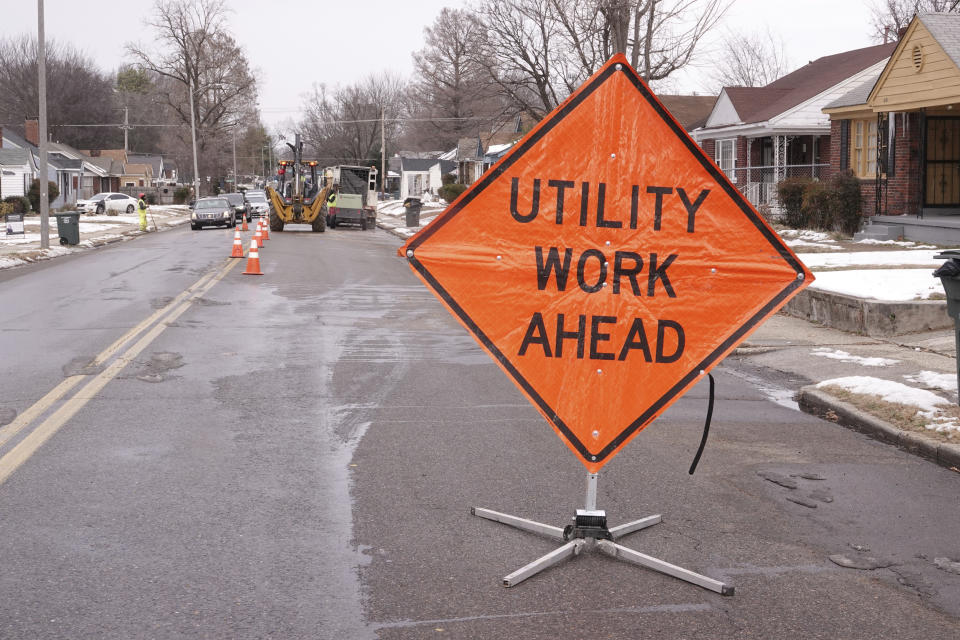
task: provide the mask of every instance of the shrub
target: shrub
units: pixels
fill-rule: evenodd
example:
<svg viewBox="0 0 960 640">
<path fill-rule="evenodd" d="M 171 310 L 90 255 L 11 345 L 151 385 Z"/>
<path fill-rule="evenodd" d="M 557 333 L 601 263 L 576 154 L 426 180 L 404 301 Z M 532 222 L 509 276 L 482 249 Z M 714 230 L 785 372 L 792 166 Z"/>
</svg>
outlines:
<svg viewBox="0 0 960 640">
<path fill-rule="evenodd" d="M 813 181 L 808 178 L 788 178 L 778 184 L 778 199 L 784 211 L 784 223 L 788 226 L 794 228 L 804 228 L 807 223 L 803 209 L 803 196 L 805 188 Z"/>
<path fill-rule="evenodd" d="M 824 231 L 833 230 L 834 224 L 833 214 L 834 210 L 833 199 L 833 190 L 829 184 L 821 182 L 810 182 L 805 187 L 802 193 L 802 216 L 805 223 L 804 227 Z"/>
<path fill-rule="evenodd" d="M 149 192 L 145 194 L 145 200 L 148 205 L 156 205 L 158 201 L 158 197 L 156 192 Z"/>
<path fill-rule="evenodd" d="M 13 206 L 9 213 L 29 213 L 31 203 L 29 199 L 23 196 L 10 195 L 3 199 L 4 203 Z"/>
<path fill-rule="evenodd" d="M 830 186 L 832 193 L 832 220 L 834 229 L 849 235 L 853 234 L 859 230 L 862 220 L 862 198 L 860 188 L 860 181 L 852 171 L 848 170 L 831 177 Z"/>
<path fill-rule="evenodd" d="M 4 216 L 9 213 L 14 213 L 13 208 L 13 203 L 4 202 L 0 202 L 0 216 Z"/>
<path fill-rule="evenodd" d="M 184 204 L 187 200 L 190 194 L 190 189 L 187 187 L 179 187 L 174 190 L 174 204 Z"/>
<path fill-rule="evenodd" d="M 40 192 L 39 179 L 34 179 L 29 188 L 27 196 L 33 210 L 39 212 L 40 208 Z M 48 202 L 52 202 L 58 197 L 60 192 L 56 183 L 52 181 L 48 181 Z"/>
<path fill-rule="evenodd" d="M 449 203 L 453 201 L 467 189 L 466 185 L 455 183 L 443 185 L 439 190 L 439 196 Z"/>
<path fill-rule="evenodd" d="M 447 185 L 452 184 L 456 182 L 456 175 L 448 173 L 441 176 L 442 185 Z"/>
</svg>

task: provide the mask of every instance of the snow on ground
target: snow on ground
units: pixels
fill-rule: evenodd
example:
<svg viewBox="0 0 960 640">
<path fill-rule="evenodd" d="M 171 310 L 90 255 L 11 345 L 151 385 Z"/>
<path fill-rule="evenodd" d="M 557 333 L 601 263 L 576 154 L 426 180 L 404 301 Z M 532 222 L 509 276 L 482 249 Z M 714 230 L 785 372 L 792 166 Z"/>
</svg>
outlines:
<svg viewBox="0 0 960 640">
<path fill-rule="evenodd" d="M 822 357 L 838 360 L 842 362 L 858 364 L 862 366 L 873 367 L 882 367 L 897 364 L 898 360 L 879 357 L 867 357 L 857 356 L 841 350 L 837 350 L 826 347 L 820 347 L 811 351 L 812 355 Z"/>
<path fill-rule="evenodd" d="M 906 380 L 929 388 L 933 388 L 956 393 L 958 389 L 956 374 L 952 373 L 946 374 L 923 370 L 916 374 L 903 375 Z"/>
<path fill-rule="evenodd" d="M 909 247 L 916 249 L 937 249 L 934 245 L 919 244 L 909 241 L 883 240 L 871 239 L 868 238 L 854 241 L 856 244 L 875 245 L 891 245 Z"/>
<path fill-rule="evenodd" d="M 916 249 L 918 250 L 849 252 L 839 253 L 802 253 L 798 254 L 799 259 L 812 270 L 835 269 L 848 267 L 865 266 L 928 266 L 934 268 L 938 267 L 943 261 L 934 259 L 934 255 L 938 254 L 939 250 Z"/>
<path fill-rule="evenodd" d="M 811 284 L 811 288 L 863 298 L 868 298 L 889 301 L 907 301 L 921 299 L 927 299 L 936 294 L 943 295 L 943 289 L 939 279 L 932 277 L 930 268 L 924 269 L 873 269 L 815 272 L 816 280 Z"/>
<path fill-rule="evenodd" d="M 852 376 L 826 380 L 817 384 L 817 388 L 836 386 L 853 393 L 878 396 L 888 402 L 907 405 L 917 408 L 919 415 L 929 422 L 924 426 L 929 430 L 945 433 L 951 437 L 956 433 L 960 433 L 960 424 L 953 418 L 942 414 L 940 407 L 952 405 L 952 402 L 930 391 L 909 386 L 898 382 L 866 376 Z"/>
<path fill-rule="evenodd" d="M 835 251 L 839 251 L 843 248 L 838 246 L 835 241 L 828 233 L 809 230 L 786 229 L 778 232 L 788 246 L 795 249 L 799 248 L 820 249 Z"/>
</svg>

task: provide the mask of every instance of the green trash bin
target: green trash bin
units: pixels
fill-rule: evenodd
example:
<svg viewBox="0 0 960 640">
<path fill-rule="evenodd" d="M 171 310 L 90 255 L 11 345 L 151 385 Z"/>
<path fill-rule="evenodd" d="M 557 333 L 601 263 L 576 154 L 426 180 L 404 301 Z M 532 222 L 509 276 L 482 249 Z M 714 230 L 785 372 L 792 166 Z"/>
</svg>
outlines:
<svg viewBox="0 0 960 640">
<path fill-rule="evenodd" d="M 57 221 L 60 245 L 76 245 L 80 243 L 79 222 L 80 213 L 77 211 L 72 212 L 66 212 L 55 214 Z"/>
</svg>

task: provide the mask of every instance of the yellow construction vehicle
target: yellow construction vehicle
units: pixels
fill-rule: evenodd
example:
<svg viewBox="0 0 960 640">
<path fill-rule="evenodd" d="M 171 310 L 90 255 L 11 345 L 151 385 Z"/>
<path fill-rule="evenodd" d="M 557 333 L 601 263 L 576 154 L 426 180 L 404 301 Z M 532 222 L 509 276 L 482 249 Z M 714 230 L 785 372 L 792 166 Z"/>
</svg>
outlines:
<svg viewBox="0 0 960 640">
<path fill-rule="evenodd" d="M 303 144 L 300 139 L 300 135 L 296 133 L 295 144 L 286 143 L 293 150 L 294 160 L 281 160 L 277 171 L 278 185 L 277 189 L 268 186 L 266 190 L 272 205 L 270 213 L 270 231 L 283 231 L 285 224 L 310 224 L 314 232 L 324 232 L 326 228 L 326 200 L 332 189 L 332 176 L 318 174 L 318 163 L 314 161 L 303 161 L 302 156 Z"/>
</svg>

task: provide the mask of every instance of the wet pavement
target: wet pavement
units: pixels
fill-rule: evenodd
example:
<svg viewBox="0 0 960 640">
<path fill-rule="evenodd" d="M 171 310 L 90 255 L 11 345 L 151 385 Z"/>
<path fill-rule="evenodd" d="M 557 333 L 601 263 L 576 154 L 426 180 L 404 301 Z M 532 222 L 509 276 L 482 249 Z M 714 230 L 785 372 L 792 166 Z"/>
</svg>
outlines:
<svg viewBox="0 0 960 640">
<path fill-rule="evenodd" d="M 601 473 L 599 503 L 614 524 L 660 512 L 664 523 L 623 538 L 623 544 L 736 585 L 736 596 L 724 597 L 669 577 L 588 552 L 509 590 L 499 584 L 504 575 L 552 549 L 556 543 L 469 515 L 477 505 L 563 527 L 584 500 L 584 471 L 546 423 L 394 253 L 401 240 L 383 232 L 345 228 L 314 234 L 302 229 L 273 234 L 260 255 L 264 276 L 245 276 L 235 267 L 194 299 L 96 395 L 0 486 L 0 637 L 427 638 L 584 638 L 954 638 L 960 613 L 960 576 L 949 569 L 960 559 L 959 474 L 857 433 L 797 411 L 788 393 L 839 364 L 810 354 L 815 340 L 889 357 L 890 343 L 822 334 L 779 316 L 749 339 L 751 345 L 716 368 L 717 400 L 710 440 L 695 476 L 686 474 L 700 437 L 708 394 L 701 384 L 632 441 Z M 91 367 L 91 358 L 228 260 L 233 232 L 181 229 L 2 273 L 0 315 L 0 344 L 10 369 L 0 410 L 20 414 L 68 376 L 100 376 L 115 359 Z M 932 337 L 905 367 L 946 364 Z M 26 435 L 0 445 L 0 461 Z"/>
</svg>

